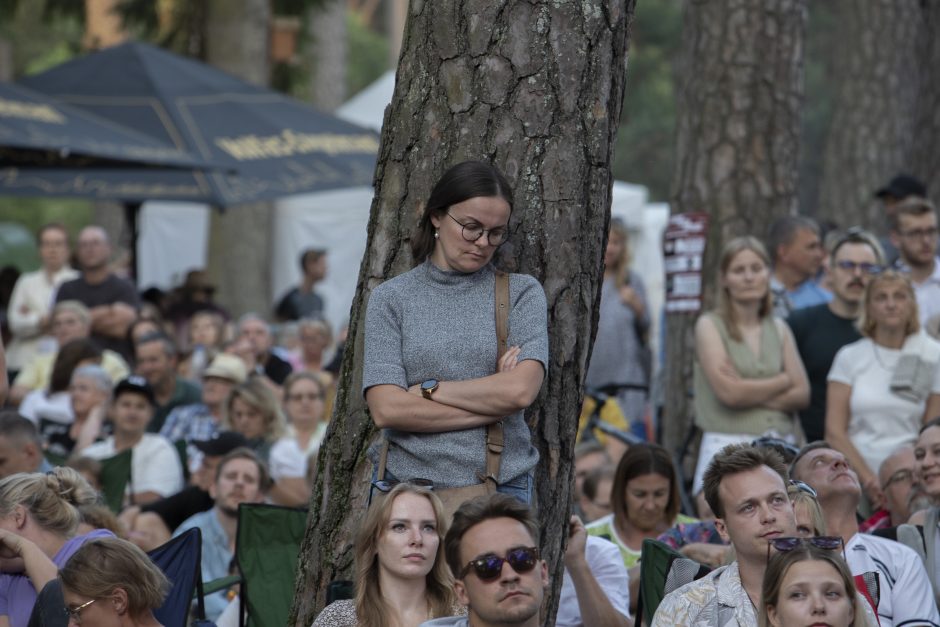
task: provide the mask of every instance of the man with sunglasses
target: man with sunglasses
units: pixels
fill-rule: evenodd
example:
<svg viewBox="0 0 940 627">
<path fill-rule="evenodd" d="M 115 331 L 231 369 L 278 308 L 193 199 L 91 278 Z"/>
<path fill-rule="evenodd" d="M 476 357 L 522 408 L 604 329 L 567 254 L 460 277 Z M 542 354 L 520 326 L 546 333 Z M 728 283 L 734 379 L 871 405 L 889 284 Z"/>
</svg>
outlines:
<svg viewBox="0 0 940 627">
<path fill-rule="evenodd" d="M 518 500 L 505 494 L 497 493 L 465 502 L 455 513 L 452 524 L 444 540 L 446 560 L 455 577 L 455 588 L 459 601 L 468 607 L 468 616 L 441 618 L 425 622 L 421 627 L 480 627 L 495 626 L 535 627 L 540 624 L 539 612 L 545 590 L 549 584 L 547 563 L 539 558 L 539 537 L 538 526 L 529 508 Z M 605 591 L 594 578 L 584 557 L 586 543 L 592 542 L 580 521 L 573 517 L 569 547 L 565 559 L 576 595 L 580 616 L 579 622 L 570 622 L 563 616 L 567 608 L 559 607 L 558 624 L 568 624 L 624 626 L 631 624 L 622 611 L 630 605 L 626 598 L 619 611 L 612 606 Z M 627 589 L 625 578 L 620 581 L 621 589 Z M 572 548 L 572 543 L 581 553 L 581 560 Z"/>
<path fill-rule="evenodd" d="M 920 559 L 913 550 L 902 544 L 880 537 L 860 533 L 856 511 L 861 498 L 861 487 L 856 474 L 842 454 L 822 440 L 805 446 L 792 464 L 791 473 L 793 477 L 806 483 L 816 490 L 829 533 L 843 539 L 846 560 L 853 575 L 878 572 L 881 591 L 878 612 L 881 627 L 889 627 L 905 625 L 940 626 L 940 620 L 931 585 Z"/>
<path fill-rule="evenodd" d="M 786 321 L 790 326 L 810 383 L 810 404 L 798 413 L 808 441 L 823 439 L 826 406 L 827 376 L 837 352 L 844 346 L 862 338 L 855 324 L 861 312 L 862 299 L 869 279 L 882 270 L 883 256 L 874 234 L 854 227 L 840 237 L 832 247 L 828 275 L 833 298 L 830 302 L 793 311 Z"/>
<path fill-rule="evenodd" d="M 673 627 L 706 625 L 721 627 L 757 625 L 756 607 L 760 604 L 761 587 L 767 563 L 768 544 L 777 539 L 796 536 L 795 515 L 787 493 L 787 471 L 782 459 L 775 451 L 746 444 L 734 444 L 724 448 L 712 459 L 705 473 L 703 484 L 706 499 L 716 516 L 715 525 L 724 540 L 729 541 L 735 550 L 736 562 L 715 569 L 705 576 L 666 595 L 654 615 L 652 627 Z"/>
</svg>

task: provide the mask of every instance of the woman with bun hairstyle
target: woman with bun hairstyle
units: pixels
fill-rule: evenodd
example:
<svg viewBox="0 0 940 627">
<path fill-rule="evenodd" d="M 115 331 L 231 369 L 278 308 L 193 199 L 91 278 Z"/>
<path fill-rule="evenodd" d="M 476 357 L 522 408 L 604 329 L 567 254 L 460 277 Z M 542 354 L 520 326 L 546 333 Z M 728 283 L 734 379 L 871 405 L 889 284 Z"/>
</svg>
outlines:
<svg viewBox="0 0 940 627">
<path fill-rule="evenodd" d="M 110 531 L 96 530 L 84 535 L 75 535 L 82 518 L 77 507 L 97 502 L 98 495 L 78 472 L 70 468 L 60 467 L 46 473 L 18 473 L 0 480 L 0 589 L 0 627 L 26 627 L 38 593 L 48 582 L 56 578 L 58 571 L 85 541 L 99 537 L 114 536 Z"/>
</svg>

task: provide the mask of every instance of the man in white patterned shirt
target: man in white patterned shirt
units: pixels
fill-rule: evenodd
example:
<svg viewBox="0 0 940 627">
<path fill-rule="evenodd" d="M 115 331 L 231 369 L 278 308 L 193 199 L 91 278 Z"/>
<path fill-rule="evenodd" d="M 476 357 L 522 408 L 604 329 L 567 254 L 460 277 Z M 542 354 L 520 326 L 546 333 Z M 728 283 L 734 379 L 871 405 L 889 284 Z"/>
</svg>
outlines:
<svg viewBox="0 0 940 627">
<path fill-rule="evenodd" d="M 768 543 L 773 538 L 797 535 L 793 509 L 787 494 L 787 472 L 783 461 L 776 452 L 747 445 L 730 445 L 721 450 L 710 463 L 705 473 L 703 482 L 705 498 L 717 517 L 715 523 L 720 535 L 734 547 L 738 561 L 713 571 L 701 579 L 690 583 L 668 594 L 657 609 L 651 627 L 734 627 L 751 627 L 758 624 L 756 610 L 767 560 Z"/>
</svg>

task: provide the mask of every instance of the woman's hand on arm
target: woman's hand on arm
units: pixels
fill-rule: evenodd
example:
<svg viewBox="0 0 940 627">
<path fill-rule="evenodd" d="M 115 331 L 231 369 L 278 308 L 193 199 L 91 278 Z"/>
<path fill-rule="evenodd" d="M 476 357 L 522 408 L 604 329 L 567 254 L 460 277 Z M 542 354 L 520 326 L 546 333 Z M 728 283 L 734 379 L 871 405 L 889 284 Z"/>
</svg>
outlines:
<svg viewBox="0 0 940 627">
<path fill-rule="evenodd" d="M 790 377 L 792 384 L 788 389 L 771 399 L 765 406 L 771 409 L 787 412 L 805 408 L 809 404 L 810 396 L 810 388 L 806 371 L 799 354 L 791 330 L 785 322 L 779 320 L 775 322 L 783 340 L 783 369 Z"/>
<path fill-rule="evenodd" d="M 696 356 L 706 378 L 719 401 L 730 408 L 745 409 L 761 406 L 788 389 L 792 384 L 789 373 L 785 371 L 771 377 L 759 379 L 747 379 L 740 377 L 733 365 L 715 325 L 708 317 L 702 315 L 697 322 L 695 328 L 695 338 Z"/>
<path fill-rule="evenodd" d="M 508 368 L 486 377 L 457 381 L 441 381 L 438 388 L 433 394 L 433 402 L 477 414 L 505 417 L 526 409 L 535 399 L 540 389 L 544 376 L 544 369 L 539 361 L 528 359 L 516 363 L 520 351 L 517 346 L 508 350 L 504 359 Z M 409 390 L 414 394 L 415 385 Z"/>
<path fill-rule="evenodd" d="M 504 416 L 478 414 L 423 398 L 418 390 L 417 395 L 392 384 L 383 384 L 370 387 L 366 392 L 366 399 L 373 421 L 378 428 L 390 428 L 405 431 L 431 433 L 445 432 L 480 427 L 500 420 Z"/>
<path fill-rule="evenodd" d="M 827 388 L 827 404 L 825 420 L 825 439 L 835 449 L 841 452 L 847 459 L 857 474 L 862 487 L 875 509 L 880 508 L 885 500 L 878 481 L 877 474 L 870 469 L 862 456 L 849 438 L 848 431 L 850 416 L 850 400 L 852 388 L 849 384 L 836 381 L 829 381 Z"/>
<path fill-rule="evenodd" d="M 23 560 L 23 570 L 38 593 L 50 581 L 56 578 L 58 571 L 57 567 L 45 553 L 34 543 L 11 531 L 0 529 L 0 557 L 5 562 L 14 561 L 18 558 Z"/>
</svg>

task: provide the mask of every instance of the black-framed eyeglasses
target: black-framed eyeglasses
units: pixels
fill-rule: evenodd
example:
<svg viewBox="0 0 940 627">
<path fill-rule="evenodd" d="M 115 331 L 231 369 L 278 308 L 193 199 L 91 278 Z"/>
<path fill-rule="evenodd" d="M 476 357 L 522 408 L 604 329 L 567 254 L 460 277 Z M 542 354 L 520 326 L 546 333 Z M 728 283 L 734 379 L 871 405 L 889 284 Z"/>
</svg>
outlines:
<svg viewBox="0 0 940 627">
<path fill-rule="evenodd" d="M 508 562 L 515 572 L 519 574 L 527 573 L 533 570 L 539 561 L 539 551 L 537 547 L 520 547 L 509 550 L 504 558 L 491 553 L 470 561 L 462 570 L 458 579 L 464 579 L 471 569 L 482 582 L 494 581 L 501 576 L 503 564 Z"/>
<path fill-rule="evenodd" d="M 814 498 L 818 498 L 817 492 L 813 487 L 806 483 L 800 480 L 791 479 L 788 484 L 797 491 L 805 493 Z"/>
<path fill-rule="evenodd" d="M 461 227 L 462 236 L 465 241 L 474 242 L 486 233 L 489 245 L 494 246 L 499 246 L 508 239 L 509 232 L 508 227 L 504 226 L 491 229 L 485 229 L 479 224 L 472 222 L 466 224 L 459 221 L 448 213 L 445 214 Z"/>
<path fill-rule="evenodd" d="M 863 275 L 876 275 L 881 273 L 884 268 L 879 264 L 875 264 L 866 262 L 858 263 L 848 260 L 841 260 L 834 263 L 839 268 L 850 273 L 854 273 L 859 269 Z"/>
<path fill-rule="evenodd" d="M 68 620 L 78 625 L 82 624 L 81 612 L 96 601 L 98 599 L 92 599 L 74 608 L 64 607 L 64 611 Z"/>
<path fill-rule="evenodd" d="M 432 490 L 434 489 L 434 483 L 432 480 L 424 478 L 413 478 L 406 481 L 392 480 L 376 480 L 371 483 L 372 487 L 384 493 L 390 492 L 393 488 L 401 483 L 403 483 Z"/>
<path fill-rule="evenodd" d="M 883 485 L 881 490 L 885 490 L 895 483 L 903 482 L 908 483 L 912 483 L 914 479 L 914 475 L 912 469 L 900 469 L 891 475 Z"/>
<path fill-rule="evenodd" d="M 824 550 L 831 550 L 842 549 L 844 559 L 844 540 L 839 536 L 812 536 L 810 537 L 780 537 L 771 539 L 768 543 L 767 554 L 768 561 L 769 561 L 772 548 L 779 553 L 784 553 L 789 552 L 801 546 L 812 546 Z"/>
<path fill-rule="evenodd" d="M 924 229 L 916 229 L 897 233 L 903 238 L 908 239 L 935 239 L 940 231 L 936 226 Z"/>
</svg>

